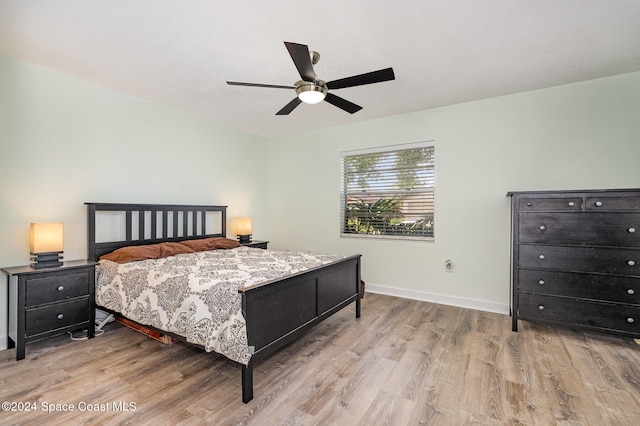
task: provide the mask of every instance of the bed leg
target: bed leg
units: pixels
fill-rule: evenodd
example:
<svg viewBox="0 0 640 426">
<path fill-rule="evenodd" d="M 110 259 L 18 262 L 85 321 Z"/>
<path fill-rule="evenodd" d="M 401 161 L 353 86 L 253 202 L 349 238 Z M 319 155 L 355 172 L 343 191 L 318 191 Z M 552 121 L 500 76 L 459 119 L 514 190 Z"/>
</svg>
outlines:
<svg viewBox="0 0 640 426">
<path fill-rule="evenodd" d="M 358 296 L 356 300 L 356 318 L 360 318 L 361 314 L 361 298 Z"/>
<path fill-rule="evenodd" d="M 253 365 L 251 360 L 248 365 L 242 365 L 242 399 L 243 403 L 247 403 L 253 399 Z"/>
</svg>

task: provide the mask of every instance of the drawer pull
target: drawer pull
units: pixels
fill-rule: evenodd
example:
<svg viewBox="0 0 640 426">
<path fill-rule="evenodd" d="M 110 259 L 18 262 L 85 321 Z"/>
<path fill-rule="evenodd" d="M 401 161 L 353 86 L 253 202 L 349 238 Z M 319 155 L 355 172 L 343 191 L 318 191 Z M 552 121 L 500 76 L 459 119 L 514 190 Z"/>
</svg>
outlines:
<svg viewBox="0 0 640 426">
<path fill-rule="evenodd" d="M 630 266 L 635 266 L 635 261 L 631 260 L 630 260 L 626 263 Z"/>
<path fill-rule="evenodd" d="M 545 283 L 545 281 L 541 279 L 542 280 L 539 280 L 538 284 L 540 285 L 544 285 Z"/>
<path fill-rule="evenodd" d="M 542 253 L 540 256 L 539 254 L 539 259 L 542 260 L 546 259 L 545 258 L 545 257 Z"/>
<path fill-rule="evenodd" d="M 595 205 L 596 207 L 600 207 L 604 204 L 600 201 L 596 201 L 598 202 L 595 202 Z"/>
<path fill-rule="evenodd" d="M 540 305 L 539 304 L 538 309 L 542 311 L 543 310 L 545 309 L 544 305 Z"/>
<path fill-rule="evenodd" d="M 569 207 L 574 207 L 575 205 L 576 204 L 572 201 L 571 200 L 568 204 Z"/>
<path fill-rule="evenodd" d="M 527 204 L 528 207 L 531 207 L 532 205 L 531 201 L 530 203 L 529 201 Z"/>
<path fill-rule="evenodd" d="M 57 291 L 62 292 L 64 290 L 64 286 L 61 285 L 57 287 Z"/>
<path fill-rule="evenodd" d="M 634 323 L 634 319 L 630 317 L 628 319 L 627 317 L 627 322 L 631 324 L 632 323 Z"/>
<path fill-rule="evenodd" d="M 631 295 L 635 294 L 635 291 L 632 289 L 628 289 L 627 292 L 630 296 Z"/>
<path fill-rule="evenodd" d="M 61 313 L 57 315 L 57 319 L 59 320 L 63 319 L 64 315 Z"/>
<path fill-rule="evenodd" d="M 636 232 L 636 229 L 632 227 L 629 227 L 627 231 L 632 234 Z"/>
<path fill-rule="evenodd" d="M 539 229 L 542 231 L 546 230 L 546 226 L 545 225 L 541 225 L 540 227 L 539 225 Z"/>
</svg>

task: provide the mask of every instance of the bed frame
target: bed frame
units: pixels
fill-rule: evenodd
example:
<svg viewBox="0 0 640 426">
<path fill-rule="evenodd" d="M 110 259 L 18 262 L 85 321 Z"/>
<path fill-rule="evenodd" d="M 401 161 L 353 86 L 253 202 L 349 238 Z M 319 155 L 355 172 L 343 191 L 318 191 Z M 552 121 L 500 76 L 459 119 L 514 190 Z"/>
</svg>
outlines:
<svg viewBox="0 0 640 426">
<path fill-rule="evenodd" d="M 242 365 L 242 401 L 247 404 L 253 397 L 253 369 L 254 365 L 297 338 L 310 328 L 354 302 L 357 319 L 361 314 L 360 286 L 361 276 L 360 267 L 362 255 L 354 255 L 332 263 L 289 276 L 283 279 L 266 282 L 239 290 L 242 297 L 242 309 L 246 322 L 248 345 L 252 355 L 248 365 Z M 88 251 L 90 260 L 98 260 L 100 256 L 121 247 L 127 246 L 213 237 L 226 237 L 226 206 L 90 203 L 85 203 L 88 208 Z M 105 213 L 114 216 L 119 238 L 115 241 L 97 241 L 98 216 Z M 183 337 L 172 335 L 183 341 Z M 158 330 L 166 334 L 173 334 Z"/>
</svg>

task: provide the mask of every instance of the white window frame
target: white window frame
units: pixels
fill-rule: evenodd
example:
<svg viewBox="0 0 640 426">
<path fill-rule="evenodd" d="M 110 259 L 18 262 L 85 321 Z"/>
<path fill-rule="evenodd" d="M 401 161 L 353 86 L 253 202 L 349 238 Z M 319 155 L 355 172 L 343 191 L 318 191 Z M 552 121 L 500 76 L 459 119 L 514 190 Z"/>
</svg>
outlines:
<svg viewBox="0 0 640 426">
<path fill-rule="evenodd" d="M 430 203 L 433 208 L 418 212 L 421 214 L 432 214 L 431 226 L 435 225 L 435 205 L 436 183 L 435 170 L 436 166 L 435 153 L 435 145 L 434 141 L 422 141 L 424 142 L 384 146 L 365 149 L 346 151 L 340 153 L 341 170 L 340 189 L 340 237 L 349 238 L 397 239 L 404 240 L 429 241 L 434 241 L 435 235 L 435 226 L 430 235 L 393 234 L 375 233 L 363 233 L 345 232 L 347 221 L 346 215 L 348 194 L 354 194 L 355 193 L 347 190 L 347 177 L 345 167 L 345 158 L 350 157 L 372 154 L 389 154 L 401 151 L 422 148 L 429 148 L 433 149 L 433 155 L 432 166 L 427 166 L 424 171 L 432 177 L 426 181 L 426 185 L 417 190 L 425 195 L 420 201 Z M 381 193 L 388 191 L 389 195 L 394 192 L 388 188 L 384 188 Z M 361 195 L 365 194 L 366 190 L 356 191 Z M 398 192 L 404 194 L 410 193 L 408 190 Z"/>
</svg>

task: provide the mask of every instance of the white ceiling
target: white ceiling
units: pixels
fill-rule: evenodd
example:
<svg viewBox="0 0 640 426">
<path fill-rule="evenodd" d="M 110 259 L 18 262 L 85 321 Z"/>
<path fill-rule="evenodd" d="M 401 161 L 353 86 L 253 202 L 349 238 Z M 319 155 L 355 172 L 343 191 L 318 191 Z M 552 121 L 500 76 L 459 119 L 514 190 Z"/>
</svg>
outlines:
<svg viewBox="0 0 640 426">
<path fill-rule="evenodd" d="M 172 0 L 0 0 L 0 54 L 43 66 L 125 93 L 190 112 L 234 128 L 269 137 L 292 133 L 608 76 L 640 70 L 640 0 L 407 0 L 394 2 L 387 0 L 262 1 Z M 322 55 L 314 69 L 320 78 L 327 81 L 393 66 L 397 80 L 339 90 L 332 92 L 364 107 L 353 116 L 325 102 L 315 105 L 302 104 L 288 116 L 275 116 L 276 112 L 296 96 L 293 90 L 228 86 L 226 80 L 291 85 L 300 78 L 282 41 L 305 44 Z"/>
</svg>

